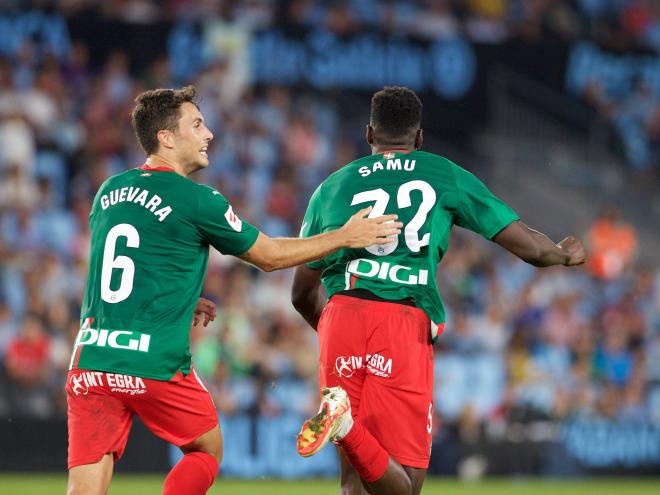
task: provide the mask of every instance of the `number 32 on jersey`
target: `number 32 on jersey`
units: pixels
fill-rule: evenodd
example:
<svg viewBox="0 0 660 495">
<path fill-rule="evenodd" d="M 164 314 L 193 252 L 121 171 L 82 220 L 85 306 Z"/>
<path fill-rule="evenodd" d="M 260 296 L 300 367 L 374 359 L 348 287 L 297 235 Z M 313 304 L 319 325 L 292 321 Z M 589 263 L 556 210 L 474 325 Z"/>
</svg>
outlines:
<svg viewBox="0 0 660 495">
<path fill-rule="evenodd" d="M 417 211 L 411 220 L 404 228 L 404 236 L 406 245 L 410 251 L 417 253 L 423 247 L 429 245 L 430 233 L 425 233 L 420 240 L 419 231 L 425 223 L 430 212 L 436 202 L 436 193 L 432 186 L 425 181 L 414 180 L 404 183 L 398 188 L 396 201 L 398 208 L 407 208 L 412 206 L 411 193 L 416 190 L 422 192 L 422 200 Z M 369 218 L 384 215 L 391 196 L 381 188 L 356 193 L 352 199 L 351 206 L 367 202 L 375 202 Z M 398 237 L 388 244 L 370 246 L 366 248 L 368 252 L 377 256 L 385 256 L 391 253 L 397 248 L 399 241 Z"/>
</svg>

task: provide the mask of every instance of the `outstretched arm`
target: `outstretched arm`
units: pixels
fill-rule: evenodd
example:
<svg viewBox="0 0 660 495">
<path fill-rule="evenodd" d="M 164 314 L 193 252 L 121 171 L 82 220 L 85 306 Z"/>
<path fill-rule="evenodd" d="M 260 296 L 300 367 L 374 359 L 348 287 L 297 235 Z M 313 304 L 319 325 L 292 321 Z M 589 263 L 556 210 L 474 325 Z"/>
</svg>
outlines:
<svg viewBox="0 0 660 495">
<path fill-rule="evenodd" d="M 582 243 L 578 240 L 571 236 L 567 237 L 560 242 L 556 244 L 544 234 L 530 228 L 520 221 L 514 221 L 494 236 L 492 240 L 526 262 L 538 267 L 543 267 L 555 265 L 560 265 L 570 266 L 582 264 L 585 260 L 585 252 Z"/>
<path fill-rule="evenodd" d="M 316 330 L 321 313 L 326 303 L 325 297 L 319 292 L 320 284 L 321 271 L 312 269 L 304 265 L 296 267 L 291 293 L 291 300 L 294 307 L 303 318 Z"/>
<path fill-rule="evenodd" d="M 268 272 L 320 259 L 342 248 L 360 248 L 375 244 L 384 244 L 392 241 L 392 236 L 398 235 L 402 226 L 402 222 L 395 222 L 397 215 L 387 215 L 371 218 L 366 218 L 372 208 L 370 207 L 361 210 L 353 216 L 339 229 L 303 239 L 293 238 L 272 238 L 260 232 L 258 238 L 250 249 L 238 257 Z"/>
</svg>

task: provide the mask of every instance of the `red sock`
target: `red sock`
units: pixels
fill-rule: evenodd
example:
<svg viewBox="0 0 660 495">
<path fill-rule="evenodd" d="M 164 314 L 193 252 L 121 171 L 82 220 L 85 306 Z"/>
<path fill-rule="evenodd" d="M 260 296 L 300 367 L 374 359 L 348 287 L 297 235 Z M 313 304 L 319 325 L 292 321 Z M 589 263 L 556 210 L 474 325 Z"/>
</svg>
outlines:
<svg viewBox="0 0 660 495">
<path fill-rule="evenodd" d="M 219 466 L 217 460 L 212 455 L 202 452 L 192 452 L 187 454 L 175 465 L 166 478 L 162 494 L 165 495 L 204 495 L 210 487 L 215 479 Z"/>
<path fill-rule="evenodd" d="M 385 473 L 387 469 L 389 461 L 389 454 L 362 424 L 354 419 L 354 423 L 351 429 L 345 437 L 338 442 L 342 448 L 348 460 L 361 477 L 369 483 L 373 483 L 382 477 Z"/>
</svg>

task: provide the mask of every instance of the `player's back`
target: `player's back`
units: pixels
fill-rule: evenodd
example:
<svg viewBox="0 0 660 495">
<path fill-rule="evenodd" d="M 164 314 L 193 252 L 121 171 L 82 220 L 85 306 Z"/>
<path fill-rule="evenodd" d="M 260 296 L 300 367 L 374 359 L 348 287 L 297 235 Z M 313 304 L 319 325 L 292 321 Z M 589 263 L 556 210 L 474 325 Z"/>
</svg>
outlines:
<svg viewBox="0 0 660 495">
<path fill-rule="evenodd" d="M 452 224 L 457 223 L 490 238 L 504 226 L 517 218 L 515 213 L 494 197 L 476 177 L 443 157 L 422 151 L 405 152 L 390 151 L 361 158 L 347 165 L 327 178 L 314 194 L 303 225 L 303 235 L 307 236 L 339 227 L 358 209 L 373 205 L 371 216 L 396 213 L 403 224 L 403 231 L 394 242 L 361 250 L 343 250 L 309 266 L 324 270 L 322 280 L 330 296 L 338 291 L 358 288 L 367 290 L 384 299 L 391 300 L 410 298 L 437 324 L 444 322 L 444 314 L 436 283 L 437 266 L 447 247 Z"/>
<path fill-rule="evenodd" d="M 223 249 L 223 230 L 232 230 L 239 235 L 243 227 L 222 195 L 211 188 L 197 184 L 167 169 L 133 169 L 110 178 L 99 189 L 90 213 L 91 247 L 89 275 L 81 312 L 81 327 L 72 358 L 72 367 L 118 372 L 157 379 L 168 379 L 179 371 L 187 374 L 190 365 L 189 332 L 195 303 L 200 294 L 208 260 L 208 245 L 213 244 L 221 250 L 234 255 L 231 248 Z"/>
</svg>

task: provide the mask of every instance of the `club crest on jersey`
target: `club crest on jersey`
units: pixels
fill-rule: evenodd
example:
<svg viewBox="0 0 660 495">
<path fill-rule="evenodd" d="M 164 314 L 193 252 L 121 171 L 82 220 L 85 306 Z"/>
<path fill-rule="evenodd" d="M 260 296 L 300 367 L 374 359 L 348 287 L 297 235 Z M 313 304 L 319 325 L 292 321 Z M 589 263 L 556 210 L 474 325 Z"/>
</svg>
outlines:
<svg viewBox="0 0 660 495">
<path fill-rule="evenodd" d="M 242 222 L 240 218 L 234 213 L 231 205 L 230 204 L 224 216 L 229 224 L 235 231 L 240 232 L 242 228 Z"/>
</svg>

